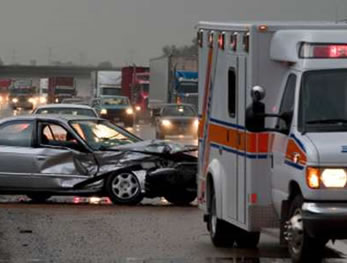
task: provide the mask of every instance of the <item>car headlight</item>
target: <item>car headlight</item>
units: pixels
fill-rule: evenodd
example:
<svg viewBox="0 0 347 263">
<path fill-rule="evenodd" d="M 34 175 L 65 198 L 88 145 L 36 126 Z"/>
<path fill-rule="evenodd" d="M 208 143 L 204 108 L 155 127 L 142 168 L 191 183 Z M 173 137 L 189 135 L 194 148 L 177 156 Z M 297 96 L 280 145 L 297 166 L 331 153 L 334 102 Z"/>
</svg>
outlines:
<svg viewBox="0 0 347 263">
<path fill-rule="evenodd" d="M 132 115 L 134 113 L 132 108 L 128 108 L 127 107 L 126 112 L 128 115 Z"/>
<path fill-rule="evenodd" d="M 344 188 L 347 182 L 347 175 L 345 170 L 343 169 L 324 169 L 321 174 L 321 180 L 326 187 L 331 188 Z"/>
<path fill-rule="evenodd" d="M 167 127 L 171 127 L 172 123 L 168 120 L 162 120 L 161 123 L 163 126 L 169 128 Z"/>
<path fill-rule="evenodd" d="M 199 121 L 197 118 L 194 122 L 194 127 L 197 128 L 199 127 Z"/>
<path fill-rule="evenodd" d="M 47 98 L 43 97 L 40 97 L 39 101 L 40 99 L 40 103 L 47 103 Z"/>
<path fill-rule="evenodd" d="M 101 109 L 100 114 L 102 115 L 106 115 L 107 113 L 107 109 Z"/>
<path fill-rule="evenodd" d="M 56 97 L 55 102 L 58 103 L 59 101 L 58 97 L 57 99 Z"/>
<path fill-rule="evenodd" d="M 141 106 L 137 106 L 135 107 L 136 111 L 141 111 Z"/>
<path fill-rule="evenodd" d="M 34 98 L 30 98 L 29 97 L 28 102 L 34 104 L 35 103 L 35 99 Z"/>
<path fill-rule="evenodd" d="M 12 101 L 13 103 L 17 103 L 18 101 L 18 99 L 17 98 L 13 98 Z"/>
<path fill-rule="evenodd" d="M 347 182 L 347 174 L 345 170 L 346 169 L 336 168 L 330 168 L 320 169 L 316 168 L 308 167 L 306 173 L 306 178 L 308 186 L 313 189 L 317 189 L 320 188 L 320 183 L 322 182 L 325 187 L 328 188 L 343 188 L 346 186 Z"/>
</svg>

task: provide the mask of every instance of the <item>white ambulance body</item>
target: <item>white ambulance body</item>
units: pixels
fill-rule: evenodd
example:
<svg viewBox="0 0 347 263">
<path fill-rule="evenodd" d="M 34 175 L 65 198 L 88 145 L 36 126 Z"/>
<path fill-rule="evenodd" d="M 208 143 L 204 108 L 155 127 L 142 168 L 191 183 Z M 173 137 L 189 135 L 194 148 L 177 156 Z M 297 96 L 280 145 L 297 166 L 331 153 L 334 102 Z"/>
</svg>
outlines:
<svg viewBox="0 0 347 263">
<path fill-rule="evenodd" d="M 294 262 L 304 262 L 311 251 L 324 246 L 329 239 L 347 239 L 347 39 L 347 24 L 319 23 L 267 23 L 263 22 L 241 23 L 220 23 L 202 22 L 198 24 L 199 58 L 199 111 L 200 119 L 199 142 L 199 204 L 205 211 L 205 218 L 214 244 L 218 246 L 233 245 L 235 240 L 238 246 L 256 246 L 259 240 L 259 233 L 262 228 L 281 226 L 282 241 L 287 241 Z M 251 115 L 261 122 L 265 119 L 265 127 L 246 128 L 246 109 L 251 109 Z M 266 114 L 254 112 L 258 104 L 264 104 Z M 251 126 L 260 126 L 252 118 L 250 122 Z M 260 102 L 263 88 L 266 94 Z"/>
</svg>

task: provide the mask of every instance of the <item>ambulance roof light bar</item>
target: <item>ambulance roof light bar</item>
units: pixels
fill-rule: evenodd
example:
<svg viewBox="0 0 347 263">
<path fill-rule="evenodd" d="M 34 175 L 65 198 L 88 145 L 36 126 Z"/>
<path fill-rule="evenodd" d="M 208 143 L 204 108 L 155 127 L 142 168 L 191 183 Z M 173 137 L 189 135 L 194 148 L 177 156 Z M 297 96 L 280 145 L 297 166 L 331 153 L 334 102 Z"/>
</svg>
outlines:
<svg viewBox="0 0 347 263">
<path fill-rule="evenodd" d="M 302 58 L 332 59 L 343 58 L 347 58 L 347 43 L 345 44 L 319 43 L 302 43 L 301 47 L 299 51 L 299 57 Z"/>
</svg>

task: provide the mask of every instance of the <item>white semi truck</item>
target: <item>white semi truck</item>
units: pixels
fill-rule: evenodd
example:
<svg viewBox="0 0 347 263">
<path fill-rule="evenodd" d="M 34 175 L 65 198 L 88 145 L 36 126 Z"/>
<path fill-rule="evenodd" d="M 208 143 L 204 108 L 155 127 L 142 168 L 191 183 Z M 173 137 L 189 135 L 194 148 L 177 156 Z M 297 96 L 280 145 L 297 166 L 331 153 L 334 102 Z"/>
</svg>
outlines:
<svg viewBox="0 0 347 263">
<path fill-rule="evenodd" d="M 91 73 L 92 85 L 92 90 L 91 88 L 92 94 L 92 98 L 119 96 L 123 95 L 122 94 L 121 84 L 122 82 L 122 75 L 121 71 L 95 71 Z"/>
<path fill-rule="evenodd" d="M 280 242 L 287 245 L 293 262 L 320 262 L 326 243 L 330 240 L 347 239 L 347 56 L 347 23 L 276 23 L 252 22 L 232 23 L 202 22 L 197 26 L 199 47 L 199 113 L 200 117 L 199 136 L 199 205 L 205 212 L 205 219 L 213 244 L 219 246 L 256 247 L 259 241 L 260 232 L 263 228 L 280 227 Z"/>
</svg>

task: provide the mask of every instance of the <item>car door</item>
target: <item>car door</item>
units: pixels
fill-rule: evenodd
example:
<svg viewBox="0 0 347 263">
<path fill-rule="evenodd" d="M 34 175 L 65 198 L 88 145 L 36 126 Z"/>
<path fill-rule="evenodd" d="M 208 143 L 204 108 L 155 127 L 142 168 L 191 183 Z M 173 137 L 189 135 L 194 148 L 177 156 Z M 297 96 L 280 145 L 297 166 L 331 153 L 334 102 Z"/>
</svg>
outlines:
<svg viewBox="0 0 347 263">
<path fill-rule="evenodd" d="M 35 177 L 36 187 L 51 189 L 67 189 L 71 188 L 76 184 L 85 180 L 94 175 L 97 171 L 97 165 L 93 153 L 88 153 L 77 137 L 73 133 L 73 132 L 57 122 L 47 121 L 39 121 L 38 126 L 38 136 L 37 140 L 38 144 L 38 150 L 35 162 L 37 173 L 32 176 Z"/>
<path fill-rule="evenodd" d="M 7 190 L 14 188 L 19 189 L 29 187 L 31 184 L 30 175 L 39 171 L 35 168 L 35 160 L 36 150 L 33 146 L 33 141 L 35 130 L 35 120 L 12 120 L 2 123 L 0 126 L 0 188 L 3 188 Z"/>
</svg>

